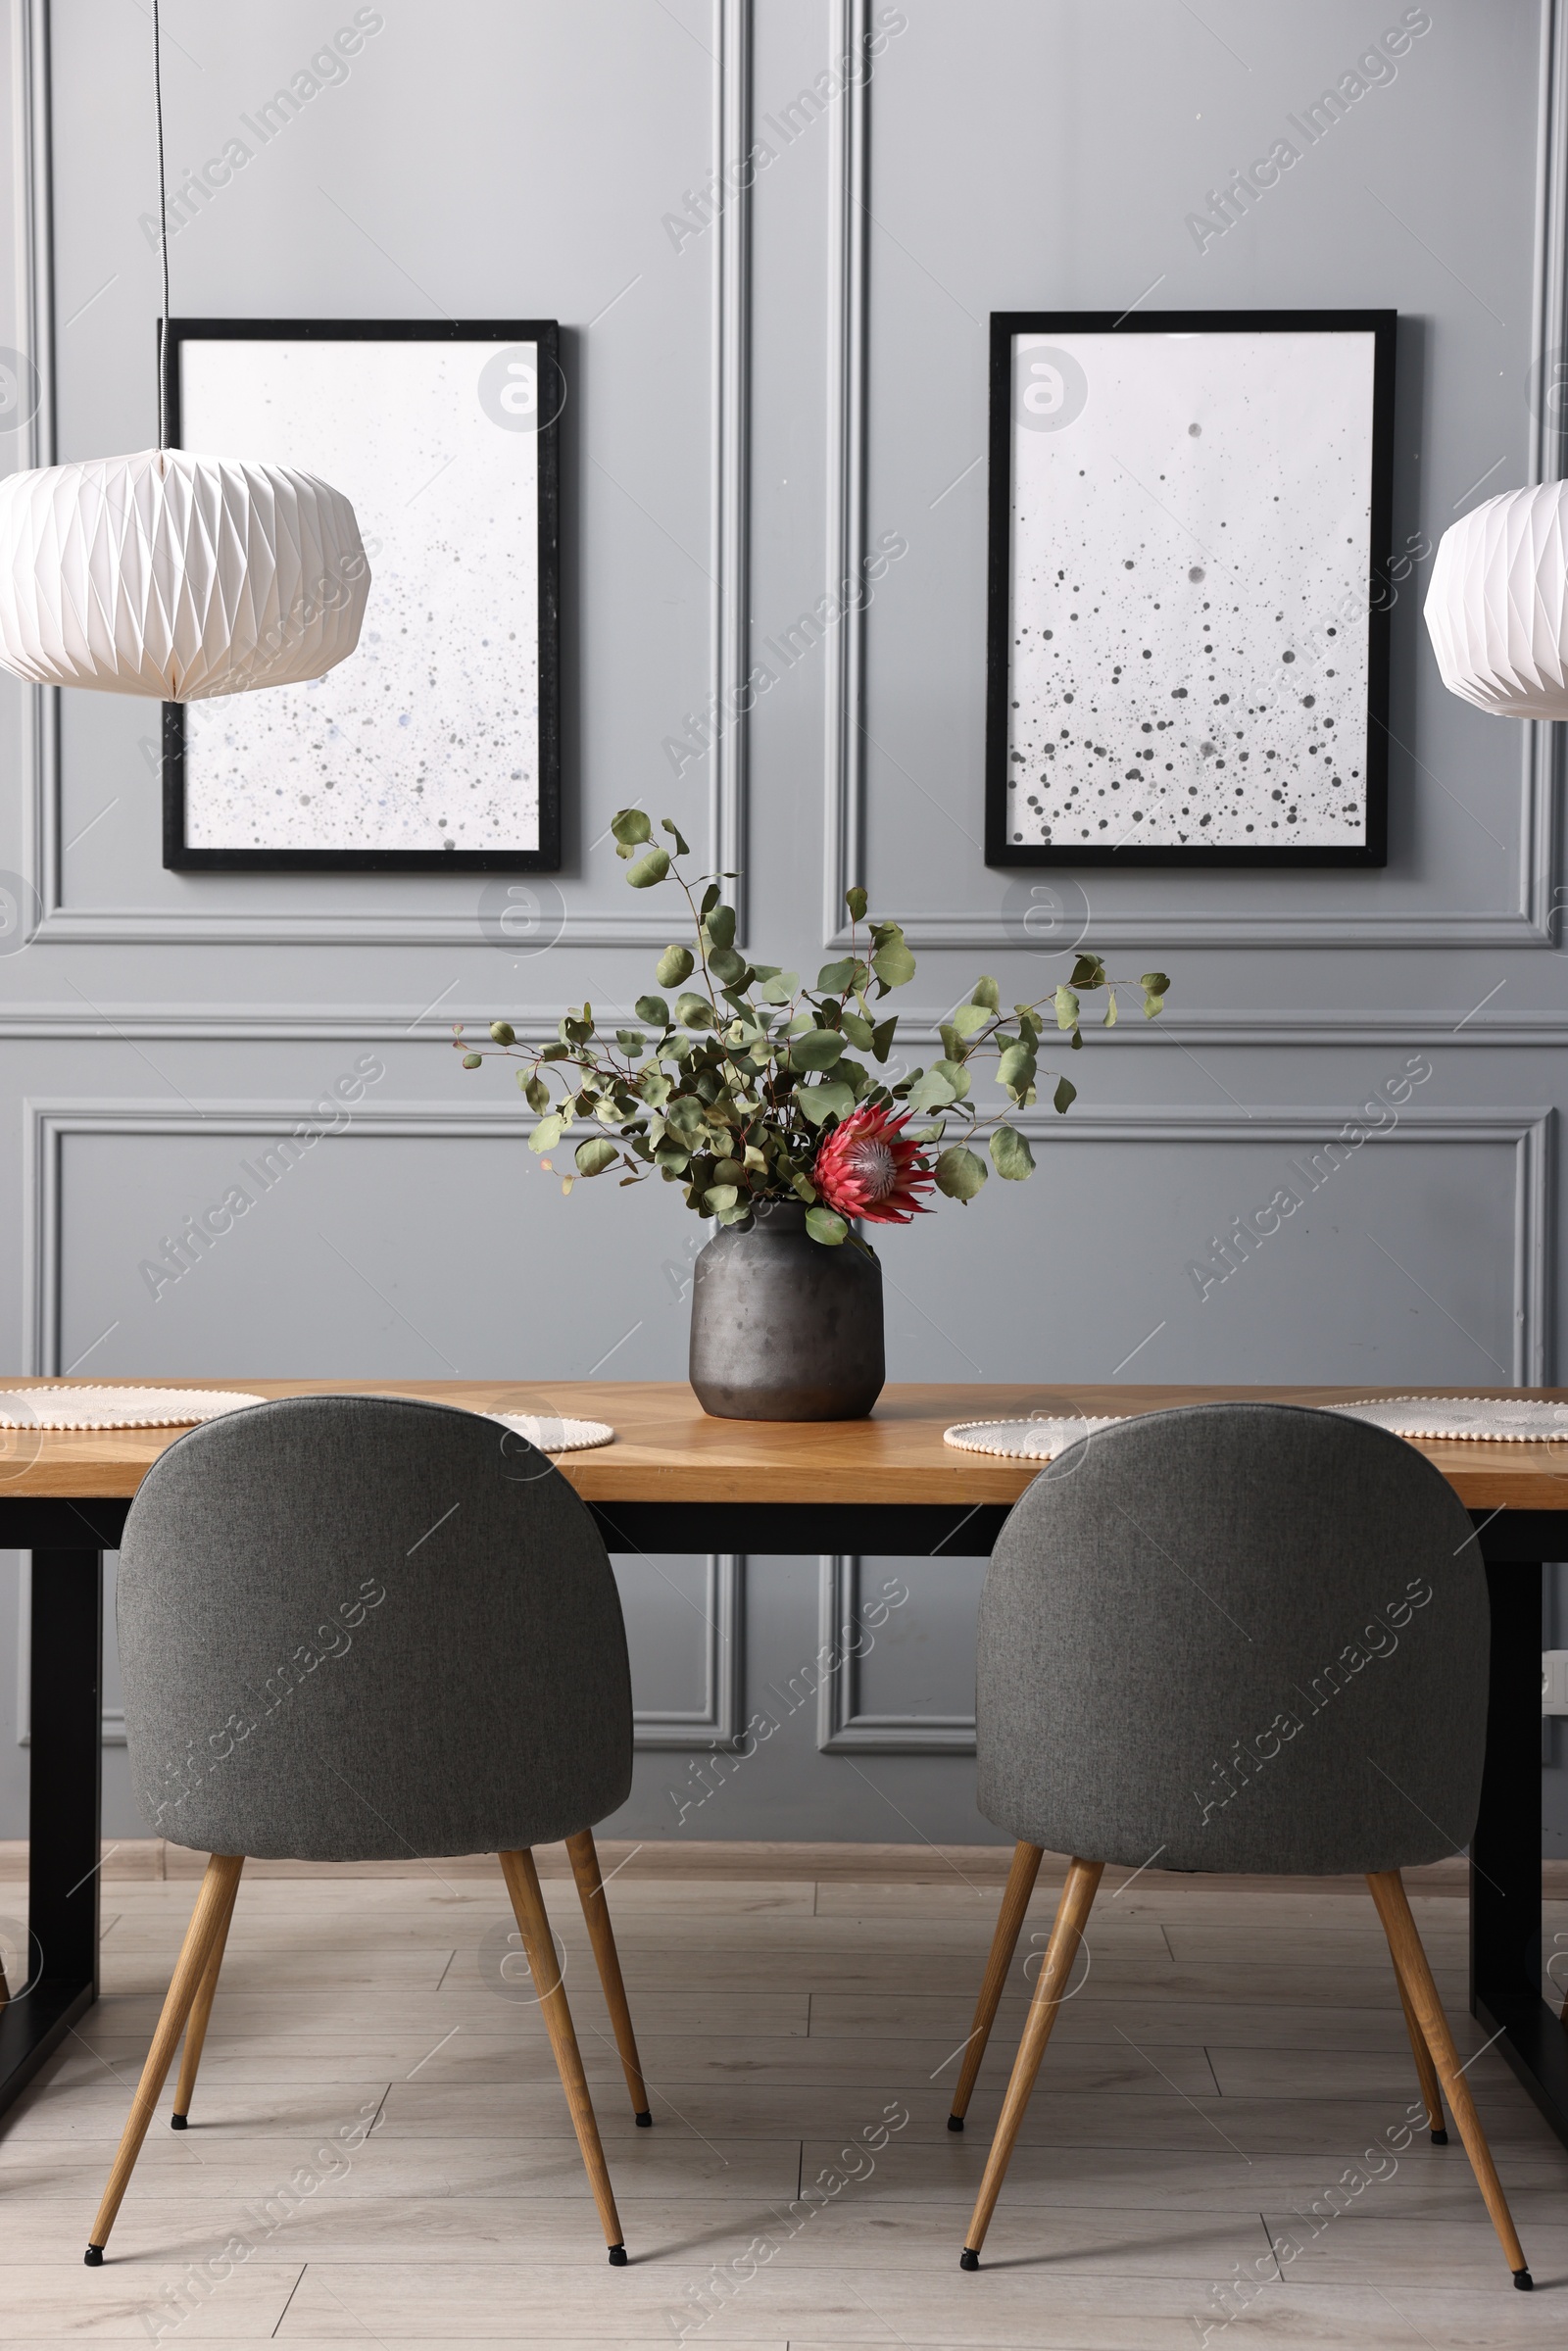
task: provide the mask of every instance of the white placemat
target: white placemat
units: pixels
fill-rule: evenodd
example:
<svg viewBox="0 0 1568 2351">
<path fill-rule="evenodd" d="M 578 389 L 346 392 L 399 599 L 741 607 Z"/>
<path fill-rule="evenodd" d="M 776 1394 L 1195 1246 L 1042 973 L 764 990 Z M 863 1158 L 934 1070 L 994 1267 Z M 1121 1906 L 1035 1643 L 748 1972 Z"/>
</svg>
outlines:
<svg viewBox="0 0 1568 2351">
<path fill-rule="evenodd" d="M 0 1429 L 34 1428 L 57 1431 L 106 1430 L 193 1425 L 265 1400 L 246 1393 L 135 1386 L 44 1386 L 0 1392 Z"/>
<path fill-rule="evenodd" d="M 1568 1439 L 1568 1404 L 1525 1397 L 1428 1397 L 1416 1396 L 1367 1400 L 1330 1408 L 1407 1438 L 1447 1439 L 1517 1443 Z"/>
<path fill-rule="evenodd" d="M 1051 1460 L 1091 1433 L 1115 1425 L 1128 1416 L 1051 1417 L 959 1423 L 944 1431 L 944 1443 L 956 1448 L 1017 1458 Z"/>
<path fill-rule="evenodd" d="M 551 1453 L 592 1448 L 612 1443 L 615 1433 L 612 1426 L 600 1421 L 540 1415 L 503 1413 L 490 1416 L 542 1450 Z"/>
</svg>

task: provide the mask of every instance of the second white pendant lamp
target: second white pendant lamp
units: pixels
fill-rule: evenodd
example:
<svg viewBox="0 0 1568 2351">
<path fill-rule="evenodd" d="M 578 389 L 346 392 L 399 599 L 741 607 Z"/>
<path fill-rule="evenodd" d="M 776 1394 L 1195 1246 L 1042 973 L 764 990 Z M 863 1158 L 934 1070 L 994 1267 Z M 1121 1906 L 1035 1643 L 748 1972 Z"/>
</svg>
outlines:
<svg viewBox="0 0 1568 2351">
<path fill-rule="evenodd" d="M 1444 532 L 1423 610 L 1444 682 L 1455 694 L 1490 713 L 1528 719 L 1568 718 L 1568 483 L 1552 482 L 1500 495 L 1482 503 Z"/>
<path fill-rule="evenodd" d="M 326 673 L 356 649 L 370 577 L 353 507 L 344 494 L 310 474 L 277 465 L 206 457 L 161 446 L 135 455 L 29 470 L 0 482 L 0 664 L 30 682 L 188 701 L 305 681 Z M 154 0 L 155 79 L 161 205 L 164 175 L 159 10 Z M 165 343 L 169 313 L 167 218 L 163 245 Z M 160 373 L 160 443 L 166 437 Z"/>
</svg>

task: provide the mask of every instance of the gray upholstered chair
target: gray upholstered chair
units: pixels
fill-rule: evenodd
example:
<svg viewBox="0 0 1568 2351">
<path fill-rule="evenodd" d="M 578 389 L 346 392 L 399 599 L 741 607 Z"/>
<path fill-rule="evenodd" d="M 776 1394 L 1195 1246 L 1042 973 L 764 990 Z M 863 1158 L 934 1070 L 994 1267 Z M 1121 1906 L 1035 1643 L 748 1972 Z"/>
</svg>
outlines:
<svg viewBox="0 0 1568 2351">
<path fill-rule="evenodd" d="M 1443 1476 L 1404 1441 L 1333 1412 L 1269 1403 L 1218 1403 L 1151 1414 L 1080 1441 L 1036 1479 L 1009 1517 L 993 1555 L 980 1607 L 976 1696 L 980 1810 L 1018 1841 L 949 2127 L 960 2131 L 1044 1849 L 1072 1856 L 960 2262 L 974 2270 L 1105 1864 L 1218 1873 L 1364 1874 L 1386 1933 L 1434 2140 L 1445 2141 L 1440 2081 L 1518 2287 L 1532 2282 L 1398 1873 L 1457 1852 L 1472 1835 L 1479 1802 L 1488 1693 L 1489 1619 L 1485 1575 L 1468 1516 Z"/>
<path fill-rule="evenodd" d="M 652 2120 L 591 1833 L 629 1793 L 632 1766 L 631 1694 L 623 1620 L 608 1554 L 588 1510 L 545 1456 L 490 1419 L 423 1402 L 320 1396 L 264 1403 L 195 1429 L 165 1451 L 142 1484 L 128 1514 L 121 1554 L 117 1613 L 132 1781 L 160 1834 L 212 1855 L 85 2258 L 97 2266 L 182 2032 L 187 2033 L 172 2121 L 183 2129 L 245 1856 L 344 1862 L 497 1851 L 613 2265 L 627 2256 L 530 1847 L 565 1838 L 638 2124 Z"/>
</svg>

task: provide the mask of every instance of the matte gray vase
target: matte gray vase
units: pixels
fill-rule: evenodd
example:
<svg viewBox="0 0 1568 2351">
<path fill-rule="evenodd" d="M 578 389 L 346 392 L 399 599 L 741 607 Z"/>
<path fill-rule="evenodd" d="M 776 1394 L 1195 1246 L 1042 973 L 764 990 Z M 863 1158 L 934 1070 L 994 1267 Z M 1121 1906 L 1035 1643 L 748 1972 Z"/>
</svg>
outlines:
<svg viewBox="0 0 1568 2351">
<path fill-rule="evenodd" d="M 787 1421 L 855 1419 L 868 1415 L 885 1383 L 881 1271 L 875 1260 L 849 1243 L 829 1248 L 810 1239 L 801 1204 L 763 1202 L 746 1224 L 722 1228 L 695 1259 L 689 1379 L 706 1412 L 715 1417 Z"/>
</svg>

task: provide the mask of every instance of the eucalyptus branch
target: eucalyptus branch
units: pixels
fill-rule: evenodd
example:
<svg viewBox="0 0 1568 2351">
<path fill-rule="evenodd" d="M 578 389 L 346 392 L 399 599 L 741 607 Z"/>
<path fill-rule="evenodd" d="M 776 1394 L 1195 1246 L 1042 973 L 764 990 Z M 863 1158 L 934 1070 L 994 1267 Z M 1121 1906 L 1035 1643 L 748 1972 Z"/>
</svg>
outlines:
<svg viewBox="0 0 1568 2351">
<path fill-rule="evenodd" d="M 1029 1145 L 1007 1114 L 1036 1104 L 1038 1057 L 1047 1041 L 1082 1049 L 1081 997 L 1105 989 L 1105 1026 L 1118 1020 L 1117 991 L 1141 990 L 1145 1017 L 1157 1017 L 1170 984 L 1162 972 L 1147 973 L 1136 983 L 1112 977 L 1092 951 L 1079 953 L 1069 979 L 1049 996 L 1003 1010 L 998 981 L 985 976 L 940 1026 L 942 1056 L 890 1082 L 884 1075 L 897 1036 L 898 1016 L 875 1017 L 884 998 L 915 977 L 916 964 L 900 924 L 869 918 L 866 892 L 849 890 L 850 949 L 805 987 L 799 974 L 752 961 L 735 946 L 736 912 L 722 901 L 722 873 L 686 877 L 680 862 L 692 854 L 670 818 L 661 823 L 673 848 L 656 842 L 645 811 L 620 809 L 611 825 L 632 888 L 652 888 L 673 877 L 685 900 L 694 945 L 670 945 L 656 964 L 660 988 L 682 990 L 673 1004 L 653 993 L 635 1000 L 635 1022 L 602 1037 L 589 1004 L 565 1014 L 551 1045 L 521 1048 L 505 1018 L 490 1023 L 490 1052 L 453 1034 L 466 1069 L 499 1056 L 516 1064 L 516 1081 L 536 1118 L 529 1147 L 543 1156 L 591 1109 L 600 1131 L 579 1142 L 562 1188 L 620 1166 L 623 1185 L 660 1177 L 681 1186 L 687 1206 L 725 1225 L 746 1221 L 759 1201 L 801 1201 L 814 1239 L 832 1246 L 852 1237 L 850 1216 L 904 1218 L 923 1204 L 912 1194 L 933 1182 L 944 1195 L 967 1202 L 987 1180 L 988 1165 L 968 1145 L 987 1129 L 990 1163 L 1004 1180 L 1025 1180 L 1036 1164 Z M 863 1137 L 910 1189 L 880 1209 L 857 1179 L 850 1189 L 857 1203 L 841 1215 L 819 1193 L 845 1198 L 841 1138 Z M 971 1094 L 971 1067 L 992 1052 L 1006 1107 L 983 1109 Z M 1063 1114 L 1077 1090 L 1062 1076 L 1051 1096 Z M 547 1073 L 561 1067 L 564 1096 L 558 1103 Z M 963 1121 L 961 1140 L 945 1143 L 949 1118 Z M 919 1115 L 934 1123 L 906 1138 L 903 1129 Z M 932 1163 L 920 1154 L 930 1144 L 945 1144 Z"/>
</svg>

